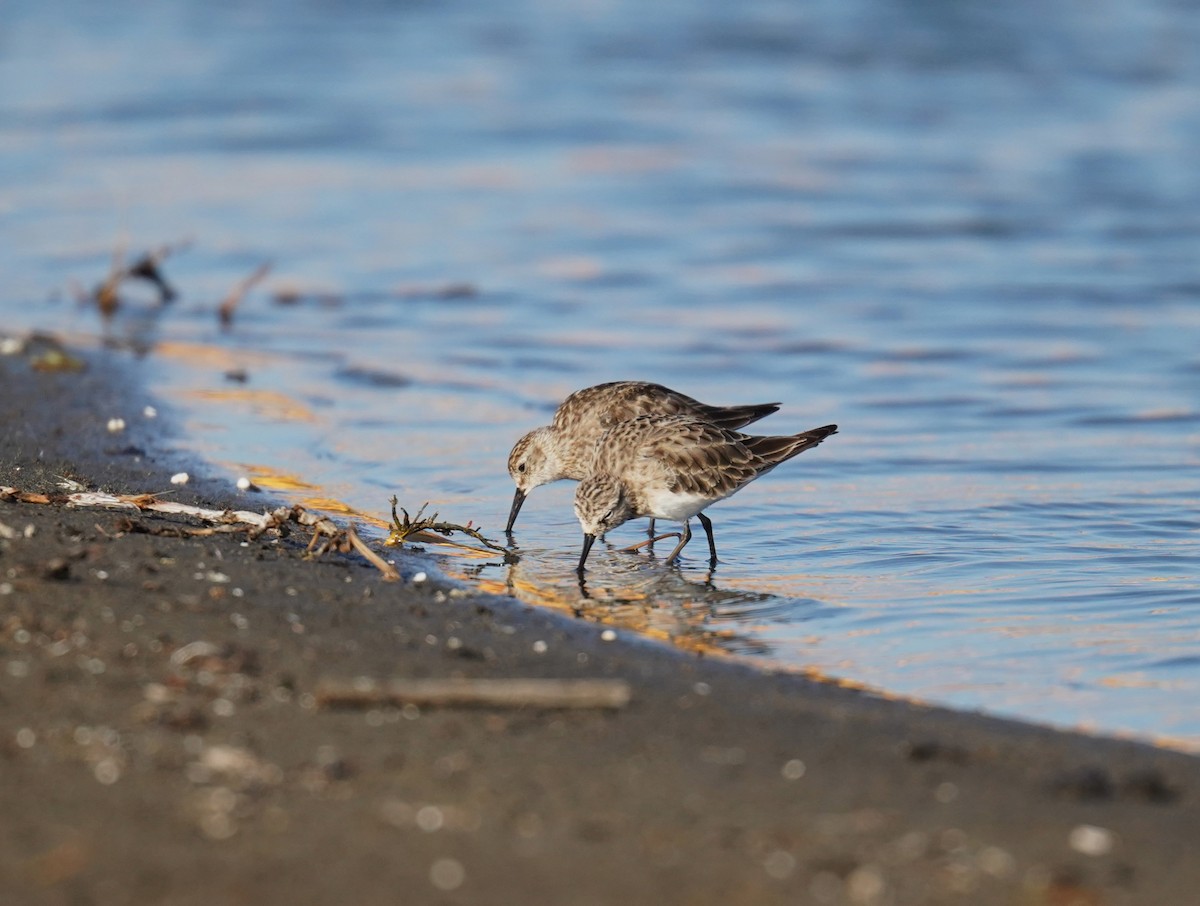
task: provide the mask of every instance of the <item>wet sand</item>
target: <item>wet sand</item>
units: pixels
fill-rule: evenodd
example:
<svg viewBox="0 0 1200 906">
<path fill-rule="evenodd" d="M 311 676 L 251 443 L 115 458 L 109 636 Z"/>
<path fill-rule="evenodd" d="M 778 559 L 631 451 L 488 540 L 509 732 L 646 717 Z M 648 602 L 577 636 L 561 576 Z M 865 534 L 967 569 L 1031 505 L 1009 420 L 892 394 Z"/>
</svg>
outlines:
<svg viewBox="0 0 1200 906">
<path fill-rule="evenodd" d="M 0 903 L 534 903 L 1165 904 L 1194 902 L 1200 885 L 1200 760 L 1171 751 L 883 699 L 853 690 L 686 654 L 502 598 L 474 596 L 411 578 L 419 563 L 397 557 L 405 581 L 390 584 L 356 555 L 305 560 L 306 537 L 185 536 L 188 518 L 1 501 L 0 580 Z M 262 495 L 239 494 L 171 453 L 169 416 L 148 420 L 138 414 L 155 401 L 127 370 L 97 354 L 83 374 L 41 374 L 21 355 L 0 358 L 0 485 L 55 494 L 60 476 L 115 492 L 163 491 L 181 467 L 197 476 L 173 499 L 253 510 L 268 505 Z M 359 678 L 617 678 L 629 682 L 633 699 L 622 709 L 324 708 L 315 698 L 321 681 Z M 119 414 L 129 427 L 110 435 L 105 423 Z"/>
</svg>

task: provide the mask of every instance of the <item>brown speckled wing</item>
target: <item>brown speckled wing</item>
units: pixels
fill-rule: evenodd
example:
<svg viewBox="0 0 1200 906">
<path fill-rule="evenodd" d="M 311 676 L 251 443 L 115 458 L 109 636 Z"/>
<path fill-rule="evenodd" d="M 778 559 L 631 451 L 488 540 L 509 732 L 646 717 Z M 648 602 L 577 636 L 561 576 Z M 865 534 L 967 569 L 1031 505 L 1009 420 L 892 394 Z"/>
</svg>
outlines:
<svg viewBox="0 0 1200 906">
<path fill-rule="evenodd" d="M 744 437 L 744 443 L 763 464 L 762 471 L 775 466 L 819 444 L 826 438 L 837 432 L 837 425 L 829 425 L 791 436 L 766 436 Z"/>
<path fill-rule="evenodd" d="M 570 394 L 556 412 L 553 423 L 556 428 L 571 427 L 576 434 L 587 436 L 594 431 L 602 431 L 618 423 L 645 415 L 665 416 L 694 415 L 725 428 L 739 428 L 778 410 L 779 404 L 773 403 L 727 406 L 711 406 L 657 383 L 632 381 L 622 381 L 597 385 Z"/>
<path fill-rule="evenodd" d="M 780 403 L 765 403 L 735 406 L 702 406 L 697 415 L 725 429 L 737 429 L 763 418 L 779 410 Z"/>
<path fill-rule="evenodd" d="M 791 436 L 751 436 L 724 429 L 696 417 L 685 416 L 643 416 L 615 425 L 603 435 L 597 453 L 596 468 L 618 476 L 635 472 L 662 477 L 670 490 L 701 495 L 717 499 L 730 495 L 742 486 L 780 463 L 817 444 L 837 430 L 834 425 Z"/>
<path fill-rule="evenodd" d="M 614 386 L 602 419 L 606 427 L 641 416 L 666 416 L 690 413 L 702 406 L 698 401 L 658 384 L 643 382 L 624 382 Z"/>
<path fill-rule="evenodd" d="M 695 416 L 723 428 L 735 429 L 760 419 L 778 410 L 779 404 L 773 403 L 727 406 L 717 406 L 705 404 L 691 397 L 658 384 L 642 382 L 626 382 L 621 385 L 611 412 L 611 423 L 644 415 L 668 416 L 681 415 Z"/>
<path fill-rule="evenodd" d="M 727 496 L 755 477 L 758 471 L 756 457 L 742 442 L 742 436 L 692 416 L 680 416 L 662 419 L 636 419 L 629 424 L 641 433 L 636 449 L 637 458 L 658 463 L 670 490 L 716 498 Z"/>
<path fill-rule="evenodd" d="M 621 381 L 605 383 L 582 389 L 569 395 L 555 412 L 553 423 L 556 428 L 571 430 L 578 432 L 602 431 L 619 422 L 644 414 L 672 414 L 654 409 L 656 398 L 671 393 L 666 387 L 644 382 Z"/>
</svg>

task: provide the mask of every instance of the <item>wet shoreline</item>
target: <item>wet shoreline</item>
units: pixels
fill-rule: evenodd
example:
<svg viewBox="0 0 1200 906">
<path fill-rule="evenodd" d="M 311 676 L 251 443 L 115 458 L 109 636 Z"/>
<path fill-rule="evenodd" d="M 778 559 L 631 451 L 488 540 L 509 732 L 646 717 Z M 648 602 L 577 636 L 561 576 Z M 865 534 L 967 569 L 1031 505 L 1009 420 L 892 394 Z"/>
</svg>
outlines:
<svg viewBox="0 0 1200 906">
<path fill-rule="evenodd" d="M 1200 808 L 1200 760 L 1173 751 L 911 704 L 679 651 L 513 601 L 411 581 L 420 561 L 397 560 L 405 581 L 388 584 L 357 556 L 304 560 L 305 537 L 180 536 L 187 519 L 4 501 L 0 520 L 14 535 L 0 542 L 0 757 L 3 767 L 0 891 L 5 902 L 184 903 L 222 901 L 672 903 L 1186 903 L 1200 879 L 1192 854 Z M 114 492 L 164 491 L 182 468 L 194 477 L 172 500 L 253 509 L 265 505 L 170 453 L 170 414 L 138 417 L 154 400 L 128 367 L 98 352 L 83 373 L 35 373 L 25 355 L 0 357 L 0 484 L 53 495 L 62 477 Z M 616 709 L 321 707 L 314 695 L 322 681 L 433 679 L 619 679 L 630 684 L 631 703 Z M 127 429 L 110 434 L 106 422 L 120 415 Z"/>
</svg>

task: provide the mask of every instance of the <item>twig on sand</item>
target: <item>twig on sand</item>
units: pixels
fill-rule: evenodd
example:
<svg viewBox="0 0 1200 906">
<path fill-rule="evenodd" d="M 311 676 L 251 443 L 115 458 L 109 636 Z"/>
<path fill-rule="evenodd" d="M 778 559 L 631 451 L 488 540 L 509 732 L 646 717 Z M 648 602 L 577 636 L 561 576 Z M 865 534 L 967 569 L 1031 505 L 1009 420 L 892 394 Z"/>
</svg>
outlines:
<svg viewBox="0 0 1200 906">
<path fill-rule="evenodd" d="M 408 704 L 425 707 L 470 707 L 560 709 L 621 709 L 629 703 L 632 692 L 627 681 L 610 679 L 536 679 L 508 678 L 394 679 L 384 682 L 362 678 L 352 681 L 326 679 L 319 682 L 315 691 L 316 702 L 322 708 L 365 708 L 385 705 L 402 706 Z"/>
<path fill-rule="evenodd" d="M 398 580 L 401 576 L 394 566 L 386 561 L 377 553 L 370 548 L 360 537 L 352 525 L 347 528 L 347 535 L 353 548 L 357 551 L 383 574 L 384 578 L 390 581 Z"/>
<path fill-rule="evenodd" d="M 387 546 L 401 546 L 408 540 L 421 533 L 433 532 L 447 537 L 456 532 L 464 533 L 489 549 L 508 554 L 507 549 L 487 539 L 469 522 L 465 525 L 439 521 L 437 512 L 427 518 L 423 515 L 428 503 L 422 505 L 413 519 L 405 508 L 399 508 L 404 517 L 402 522 L 397 514 L 397 499 L 394 495 L 390 501 L 391 505 L 392 523 L 388 536 L 383 543 Z"/>
<path fill-rule="evenodd" d="M 144 279 L 155 285 L 159 292 L 161 301 L 165 303 L 172 301 L 177 297 L 178 293 L 162 274 L 160 263 L 167 257 L 186 245 L 182 243 L 171 246 L 162 246 L 157 249 L 146 253 L 129 267 L 126 272 L 127 276 Z"/>
<path fill-rule="evenodd" d="M 105 278 L 92 292 L 81 297 L 81 301 L 94 303 L 103 316 L 108 318 L 115 314 L 120 306 L 119 290 L 122 283 L 131 278 L 141 279 L 152 283 L 158 291 L 160 303 L 170 302 L 178 296 L 177 292 L 168 282 L 162 272 L 161 263 L 171 255 L 187 247 L 191 243 L 185 240 L 179 243 L 164 245 L 144 253 L 128 266 L 124 265 L 124 250 L 121 245 L 115 249 L 109 271 Z"/>
<path fill-rule="evenodd" d="M 267 276 L 272 266 L 270 262 L 263 262 L 250 275 L 239 282 L 222 301 L 218 308 L 218 317 L 222 326 L 228 329 L 232 324 L 235 312 L 250 289 Z"/>
<path fill-rule="evenodd" d="M 397 569 L 369 547 L 360 537 L 352 525 L 345 529 L 329 534 L 324 542 L 318 545 L 318 540 L 322 537 L 320 532 L 315 532 L 306 552 L 310 557 L 318 557 L 331 550 L 346 554 L 354 549 L 379 570 L 386 581 L 395 581 L 401 578 Z"/>
</svg>

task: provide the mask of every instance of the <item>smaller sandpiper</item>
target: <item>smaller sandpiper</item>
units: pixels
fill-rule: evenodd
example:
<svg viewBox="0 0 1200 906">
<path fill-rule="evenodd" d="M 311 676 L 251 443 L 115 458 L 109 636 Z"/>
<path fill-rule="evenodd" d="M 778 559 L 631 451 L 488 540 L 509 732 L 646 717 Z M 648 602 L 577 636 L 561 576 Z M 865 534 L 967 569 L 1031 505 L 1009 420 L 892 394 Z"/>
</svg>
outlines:
<svg viewBox="0 0 1200 906">
<path fill-rule="evenodd" d="M 640 416 L 613 426 L 599 440 L 593 462 L 593 473 L 577 486 L 574 507 L 585 537 L 578 568 L 581 575 L 594 540 L 631 519 L 647 516 L 684 523 L 679 542 L 664 562 L 672 564 L 691 538 L 689 519 L 697 515 L 707 535 L 712 567 L 718 562 L 711 521 L 702 510 L 731 495 L 781 463 L 817 445 L 838 430 L 833 424 L 790 436 L 750 436 L 725 428 L 691 415 L 674 416 Z"/>
<path fill-rule="evenodd" d="M 574 392 L 559 405 L 550 424 L 527 433 L 513 447 L 508 460 L 508 469 L 517 487 L 505 531 L 510 534 L 526 495 L 536 487 L 562 479 L 581 480 L 591 473 L 596 444 L 605 431 L 617 424 L 639 416 L 690 415 L 727 429 L 740 428 L 779 410 L 780 403 L 721 406 L 708 405 L 659 384 L 633 381 L 603 383 Z"/>
</svg>

